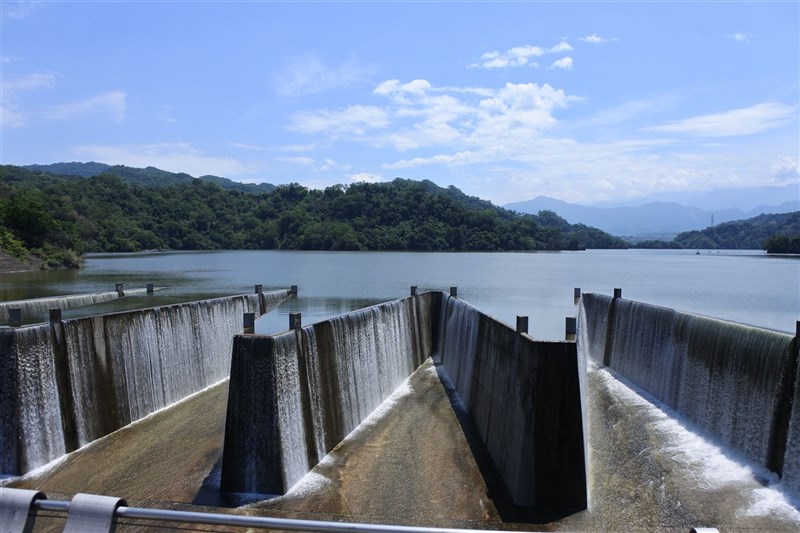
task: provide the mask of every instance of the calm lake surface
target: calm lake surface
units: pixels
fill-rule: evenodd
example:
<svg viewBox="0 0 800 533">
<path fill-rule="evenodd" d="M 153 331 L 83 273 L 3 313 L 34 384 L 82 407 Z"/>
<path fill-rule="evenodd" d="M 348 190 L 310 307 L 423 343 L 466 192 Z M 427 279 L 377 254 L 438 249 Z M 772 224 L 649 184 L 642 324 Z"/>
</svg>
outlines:
<svg viewBox="0 0 800 533">
<path fill-rule="evenodd" d="M 565 316 L 576 316 L 572 289 L 610 294 L 619 286 L 625 298 L 791 333 L 800 317 L 800 256 L 771 256 L 755 251 L 696 252 L 692 250 L 593 250 L 580 252 L 524 253 L 307 252 L 255 251 L 173 252 L 138 254 L 108 254 L 87 256 L 86 267 L 81 270 L 4 274 L 0 283 L 0 301 L 58 295 L 113 291 L 116 283 L 123 283 L 126 289 L 144 288 L 148 282 L 163 288 L 151 296 L 134 296 L 109 303 L 66 311 L 66 318 L 249 292 L 259 283 L 267 290 L 298 285 L 300 294 L 257 322 L 257 333 L 271 333 L 287 329 L 289 313 L 301 312 L 304 325 L 361 307 L 408 295 L 412 284 L 421 290 L 458 288 L 458 296 L 492 316 L 513 325 L 517 315 L 529 316 L 531 334 L 538 339 L 563 339 Z"/>
</svg>

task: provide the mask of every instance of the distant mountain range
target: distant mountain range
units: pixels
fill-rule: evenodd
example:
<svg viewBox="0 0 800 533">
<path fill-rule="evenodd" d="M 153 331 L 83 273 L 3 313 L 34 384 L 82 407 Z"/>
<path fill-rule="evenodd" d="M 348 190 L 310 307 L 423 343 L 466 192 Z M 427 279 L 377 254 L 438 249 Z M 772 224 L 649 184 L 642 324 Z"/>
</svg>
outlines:
<svg viewBox="0 0 800 533">
<path fill-rule="evenodd" d="M 185 173 L 173 173 L 153 167 L 137 168 L 120 165 L 115 166 L 94 162 L 65 162 L 56 164 L 39 165 L 35 164 L 22 167 L 29 170 L 67 176 L 92 177 L 105 173 L 113 174 L 122 178 L 133 185 L 148 187 L 158 187 L 189 183 L 196 179 L 217 184 L 224 189 L 235 190 L 252 194 L 268 193 L 274 190 L 276 186 L 268 183 L 250 184 L 236 182 L 227 178 L 210 175 L 201 176 L 197 178 Z"/>
<path fill-rule="evenodd" d="M 540 196 L 531 200 L 506 204 L 505 208 L 523 213 L 535 214 L 543 210 L 553 211 L 572 224 L 580 223 L 595 227 L 614 235 L 634 240 L 655 239 L 670 240 L 682 232 L 701 229 L 722 223 L 750 218 L 766 213 L 787 213 L 800 210 L 800 197 L 796 191 L 796 187 L 786 187 L 782 197 L 785 201 L 775 205 L 758 205 L 746 211 L 735 207 L 709 210 L 680 204 L 675 202 L 651 202 L 636 206 L 602 207 L 579 205 L 548 197 Z"/>
</svg>

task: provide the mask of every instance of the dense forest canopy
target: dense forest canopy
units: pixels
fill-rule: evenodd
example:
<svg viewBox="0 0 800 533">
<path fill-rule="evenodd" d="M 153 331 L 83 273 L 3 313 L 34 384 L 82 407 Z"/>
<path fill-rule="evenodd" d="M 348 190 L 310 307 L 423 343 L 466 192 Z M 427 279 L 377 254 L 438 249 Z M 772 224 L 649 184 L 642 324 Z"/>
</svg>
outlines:
<svg viewBox="0 0 800 533">
<path fill-rule="evenodd" d="M 5 252 L 17 255 L 29 250 L 48 257 L 52 263 L 72 263 L 85 252 L 128 252 L 153 249 L 193 250 L 212 249 L 399 250 L 452 251 L 549 250 L 626 247 L 626 242 L 592 227 L 569 224 L 553 212 L 544 211 L 536 215 L 520 215 L 467 195 L 454 187 L 442 188 L 431 182 L 399 179 L 383 183 L 361 183 L 334 186 L 321 190 L 308 189 L 297 184 L 282 185 L 269 192 L 257 194 L 223 188 L 213 181 L 199 179 L 162 186 L 136 185 L 109 170 L 92 177 L 65 176 L 13 166 L 1 166 L 0 171 L 0 245 Z"/>
</svg>

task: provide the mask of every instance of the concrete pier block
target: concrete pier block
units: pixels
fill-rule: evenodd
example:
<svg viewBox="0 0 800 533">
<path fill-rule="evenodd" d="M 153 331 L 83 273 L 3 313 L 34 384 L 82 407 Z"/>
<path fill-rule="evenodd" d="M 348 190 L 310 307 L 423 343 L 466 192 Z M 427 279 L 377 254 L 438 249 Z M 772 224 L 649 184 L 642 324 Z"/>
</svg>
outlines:
<svg viewBox="0 0 800 533">
<path fill-rule="evenodd" d="M 251 312 L 247 312 L 243 314 L 243 334 L 255 334 L 255 313 Z"/>
<path fill-rule="evenodd" d="M 49 320 L 51 324 L 56 324 L 62 322 L 62 312 L 61 308 L 50 308 L 49 311 Z"/>
<path fill-rule="evenodd" d="M 263 292 L 263 288 L 262 284 L 256 284 L 255 287 L 255 294 L 260 294 Z"/>
<path fill-rule="evenodd" d="M 576 288 L 578 287 L 574 288 L 574 297 L 573 295 L 574 303 L 577 304 L 579 302 L 581 294 L 581 288 Z"/>
<path fill-rule="evenodd" d="M 118 283 L 115 285 L 115 289 L 119 297 L 123 297 L 125 296 L 124 292 L 123 285 L 122 283 Z"/>
<path fill-rule="evenodd" d="M 290 293 L 291 295 L 296 297 L 298 294 L 298 286 L 296 285 L 291 285 L 290 289 Z"/>
<path fill-rule="evenodd" d="M 576 317 L 565 317 L 565 340 L 574 340 L 577 332 L 577 322 Z"/>
<path fill-rule="evenodd" d="M 527 334 L 529 325 L 529 316 L 516 316 L 516 333 L 523 333 Z"/>
<path fill-rule="evenodd" d="M 289 313 L 289 329 L 294 330 L 302 328 L 302 324 L 301 313 Z"/>
<path fill-rule="evenodd" d="M 22 324 L 22 308 L 8 308 L 8 319 L 9 325 L 17 327 Z"/>
<path fill-rule="evenodd" d="M 418 286 L 411 286 L 410 289 L 410 294 L 411 296 L 415 296 L 418 295 Z"/>
<path fill-rule="evenodd" d="M 622 298 L 622 289 L 620 288 L 614 288 L 613 295 L 613 296 L 615 299 Z"/>
<path fill-rule="evenodd" d="M 454 298 L 457 298 L 458 288 L 453 286 L 451 286 L 450 289 L 450 296 Z"/>
<path fill-rule="evenodd" d="M 154 294 L 154 284 L 152 283 L 147 283 L 146 286 L 146 292 L 149 296 L 150 295 Z"/>
</svg>

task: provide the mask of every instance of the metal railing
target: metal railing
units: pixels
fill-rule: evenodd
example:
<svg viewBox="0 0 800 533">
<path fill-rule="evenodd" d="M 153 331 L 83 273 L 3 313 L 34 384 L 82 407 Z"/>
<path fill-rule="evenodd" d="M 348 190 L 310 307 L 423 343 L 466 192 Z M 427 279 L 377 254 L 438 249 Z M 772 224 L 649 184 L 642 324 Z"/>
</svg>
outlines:
<svg viewBox="0 0 800 533">
<path fill-rule="evenodd" d="M 499 531 L 425 527 L 324 521 L 247 516 L 218 513 L 196 512 L 128 507 L 124 499 L 106 496 L 83 494 L 76 494 L 71 501 L 48 500 L 42 492 L 0 487 L 0 521 L 3 533 L 10 533 L 31 531 L 38 511 L 46 511 L 67 513 L 64 533 L 108 533 L 114 531 L 119 519 L 132 519 L 179 523 L 188 523 L 274 530 L 332 533 L 477 533 L 505 533 Z M 719 533 L 715 528 L 693 528 L 690 533 Z"/>
</svg>

